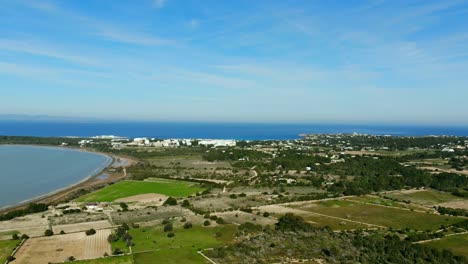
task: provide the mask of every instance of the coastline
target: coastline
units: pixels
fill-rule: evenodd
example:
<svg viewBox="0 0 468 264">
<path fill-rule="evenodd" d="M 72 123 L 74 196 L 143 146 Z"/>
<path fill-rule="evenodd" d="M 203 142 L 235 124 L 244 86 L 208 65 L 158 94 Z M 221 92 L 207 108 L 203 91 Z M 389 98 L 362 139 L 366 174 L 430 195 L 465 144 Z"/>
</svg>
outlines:
<svg viewBox="0 0 468 264">
<path fill-rule="evenodd" d="M 72 147 L 60 146 L 45 145 L 23 144 L 0 144 L 0 146 L 23 146 L 52 148 L 57 149 L 57 148 L 62 149 L 69 151 L 75 151 L 86 152 L 103 156 L 107 159 L 103 163 L 89 174 L 79 181 L 68 185 L 63 187 L 41 195 L 33 197 L 29 199 L 10 205 L 6 205 L 0 208 L 0 212 L 1 214 L 28 206 L 29 204 L 44 201 L 51 200 L 45 203 L 50 203 L 58 199 L 63 198 L 63 195 L 69 194 L 76 189 L 87 186 L 88 182 L 89 183 L 99 176 L 102 172 L 111 167 L 117 158 L 124 159 L 127 158 L 118 157 L 104 153 L 90 150 L 91 149 L 84 149 Z"/>
</svg>

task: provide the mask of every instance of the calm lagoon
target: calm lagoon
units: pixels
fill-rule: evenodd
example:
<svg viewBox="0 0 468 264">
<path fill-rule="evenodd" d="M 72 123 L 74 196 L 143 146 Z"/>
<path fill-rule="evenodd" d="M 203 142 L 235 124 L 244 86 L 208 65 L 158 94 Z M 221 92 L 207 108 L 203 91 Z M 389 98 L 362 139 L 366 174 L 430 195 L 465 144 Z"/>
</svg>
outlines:
<svg viewBox="0 0 468 264">
<path fill-rule="evenodd" d="M 70 149 L 54 147 L 13 145 L 0 145 L 0 208 L 2 208 L 24 202 L 39 197 L 80 182 L 98 173 L 113 161 L 110 157 L 100 154 Z"/>
</svg>

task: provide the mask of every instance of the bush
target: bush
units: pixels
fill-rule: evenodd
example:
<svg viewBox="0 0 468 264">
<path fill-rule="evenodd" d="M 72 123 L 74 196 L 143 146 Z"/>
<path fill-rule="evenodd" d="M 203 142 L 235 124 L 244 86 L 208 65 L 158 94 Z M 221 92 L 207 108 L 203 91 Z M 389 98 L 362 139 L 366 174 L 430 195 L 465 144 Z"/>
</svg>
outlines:
<svg viewBox="0 0 468 264">
<path fill-rule="evenodd" d="M 203 225 L 206 226 L 210 226 L 211 224 L 212 223 L 208 220 L 204 221 Z"/>
<path fill-rule="evenodd" d="M 188 200 L 184 200 L 181 205 L 183 207 L 190 207 L 191 205 L 189 201 Z"/>
<path fill-rule="evenodd" d="M 192 223 L 190 222 L 186 222 L 183 226 L 184 229 L 187 229 L 192 228 Z"/>
<path fill-rule="evenodd" d="M 62 230 L 61 229 L 60 234 L 65 234 L 64 230 Z"/>
<path fill-rule="evenodd" d="M 21 237 L 21 239 L 29 239 L 29 236 L 27 234 L 23 234 Z"/>
<path fill-rule="evenodd" d="M 90 229 L 85 232 L 87 236 L 90 236 L 96 234 L 96 230 L 92 228 Z"/>
<path fill-rule="evenodd" d="M 52 230 L 48 229 L 47 229 L 44 234 L 46 235 L 44 236 L 53 236 L 54 232 Z"/>
<path fill-rule="evenodd" d="M 168 232 L 173 231 L 173 227 L 172 223 L 169 223 L 165 225 L 164 228 L 164 232 Z"/>
<path fill-rule="evenodd" d="M 172 232 L 171 232 L 167 234 L 167 237 L 170 238 L 174 237 L 176 235 Z"/>
<path fill-rule="evenodd" d="M 175 198 L 171 197 L 170 197 L 162 204 L 165 205 L 173 206 L 177 205 L 177 200 Z"/>
<path fill-rule="evenodd" d="M 270 215 L 270 213 L 268 212 L 264 212 L 263 215 L 265 217 L 269 217 Z"/>
<path fill-rule="evenodd" d="M 19 238 L 18 234 L 13 234 L 12 237 L 13 240 L 18 240 Z"/>
<path fill-rule="evenodd" d="M 231 194 L 229 197 L 232 199 L 236 199 L 237 198 L 236 194 Z"/>
<path fill-rule="evenodd" d="M 226 223 L 223 218 L 219 217 L 216 219 L 216 223 L 219 224 L 226 224 Z"/>
</svg>

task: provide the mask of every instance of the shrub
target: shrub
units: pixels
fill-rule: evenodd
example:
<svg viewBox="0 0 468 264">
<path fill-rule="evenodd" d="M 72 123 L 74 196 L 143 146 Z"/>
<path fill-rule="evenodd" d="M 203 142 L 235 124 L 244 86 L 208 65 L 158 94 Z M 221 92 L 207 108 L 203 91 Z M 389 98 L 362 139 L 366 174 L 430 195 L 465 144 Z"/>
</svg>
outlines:
<svg viewBox="0 0 468 264">
<path fill-rule="evenodd" d="M 216 219 L 216 223 L 219 224 L 225 224 L 226 223 L 223 218 L 219 217 Z"/>
<path fill-rule="evenodd" d="M 212 225 L 210 224 L 212 223 L 208 220 L 204 221 L 203 225 L 206 226 Z"/>
<path fill-rule="evenodd" d="M 60 234 L 65 234 L 64 230 L 62 230 L 61 229 Z"/>
<path fill-rule="evenodd" d="M 50 229 L 47 229 L 44 234 L 46 235 L 44 236 L 51 236 L 55 233 Z"/>
<path fill-rule="evenodd" d="M 176 235 L 172 232 L 171 232 L 167 234 L 167 237 L 170 238 L 174 237 Z"/>
<path fill-rule="evenodd" d="M 177 200 L 175 198 L 171 197 L 170 197 L 162 204 L 165 205 L 173 206 L 177 205 Z"/>
<path fill-rule="evenodd" d="M 190 207 L 191 205 L 189 201 L 185 199 L 182 203 L 181 206 L 184 207 Z"/>
<path fill-rule="evenodd" d="M 229 197 L 232 199 L 236 199 L 237 198 L 236 194 L 231 194 Z"/>
<path fill-rule="evenodd" d="M 87 236 L 90 236 L 96 234 L 96 230 L 92 228 L 90 229 L 85 232 Z"/>
<path fill-rule="evenodd" d="M 172 223 L 169 223 L 165 225 L 164 228 L 164 232 L 168 232 L 173 231 L 173 227 Z"/>
<path fill-rule="evenodd" d="M 268 212 L 264 212 L 263 215 L 265 217 L 269 217 L 270 215 L 270 213 Z"/>
<path fill-rule="evenodd" d="M 187 229 L 192 228 L 192 223 L 191 222 L 187 222 L 183 225 L 184 229 Z"/>
</svg>

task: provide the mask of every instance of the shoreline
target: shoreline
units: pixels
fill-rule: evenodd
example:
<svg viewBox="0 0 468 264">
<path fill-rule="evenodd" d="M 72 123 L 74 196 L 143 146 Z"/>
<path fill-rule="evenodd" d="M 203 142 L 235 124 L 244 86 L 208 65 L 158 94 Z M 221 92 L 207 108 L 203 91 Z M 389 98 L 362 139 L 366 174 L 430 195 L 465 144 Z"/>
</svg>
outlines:
<svg viewBox="0 0 468 264">
<path fill-rule="evenodd" d="M 77 151 L 90 153 L 103 156 L 107 159 L 99 165 L 100 166 L 95 169 L 85 177 L 77 182 L 72 183 L 67 185 L 63 187 L 49 192 L 11 205 L 7 205 L 0 207 L 0 214 L 6 213 L 10 211 L 16 210 L 27 206 L 32 203 L 38 202 L 50 199 L 51 201 L 45 203 L 50 203 L 56 200 L 61 198 L 61 195 L 69 193 L 75 189 L 80 186 L 85 187 L 89 183 L 96 179 L 100 174 L 113 165 L 117 158 L 129 160 L 128 165 L 132 164 L 129 159 L 116 156 L 100 152 L 89 150 L 91 149 L 82 149 L 73 147 L 59 146 L 46 145 L 22 144 L 0 144 L 0 146 L 22 146 L 50 148 L 58 149 L 63 149 L 69 151 Z"/>
</svg>

